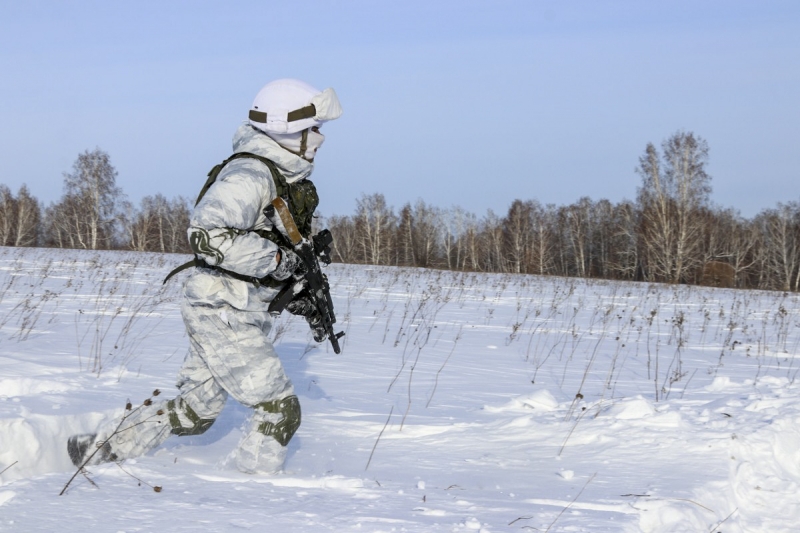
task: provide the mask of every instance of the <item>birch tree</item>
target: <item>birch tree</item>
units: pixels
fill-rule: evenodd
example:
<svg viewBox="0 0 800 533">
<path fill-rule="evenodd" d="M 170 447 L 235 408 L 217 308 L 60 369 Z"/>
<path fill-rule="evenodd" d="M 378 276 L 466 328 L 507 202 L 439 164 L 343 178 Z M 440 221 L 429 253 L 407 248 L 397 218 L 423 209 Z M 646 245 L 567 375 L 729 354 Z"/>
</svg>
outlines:
<svg viewBox="0 0 800 533">
<path fill-rule="evenodd" d="M 15 206 L 13 230 L 13 245 L 22 247 L 29 246 L 36 246 L 38 243 L 39 233 L 42 217 L 42 211 L 39 201 L 31 195 L 26 185 L 22 185 L 17 195 Z"/>
<path fill-rule="evenodd" d="M 707 142 L 691 133 L 678 132 L 662 143 L 663 159 L 652 144 L 648 144 L 636 170 L 642 178 L 642 185 L 638 190 L 638 200 L 642 215 L 642 231 L 646 257 L 646 274 L 651 279 L 676 283 L 686 280 L 686 276 L 702 264 L 702 222 L 698 216 L 699 210 L 708 205 L 711 188 L 710 183 L 711 179 L 705 170 L 708 158 L 708 147 Z"/>
<path fill-rule="evenodd" d="M 332 257 L 334 261 L 344 263 L 357 263 L 358 245 L 356 235 L 355 224 L 350 216 L 339 216 L 335 215 L 330 217 L 326 220 L 328 228 L 333 236 Z"/>
<path fill-rule="evenodd" d="M 764 253 L 764 265 L 769 277 L 769 288 L 784 290 L 798 290 L 800 286 L 800 204 L 796 202 L 790 202 L 786 204 L 779 203 L 777 208 L 768 210 L 757 217 L 762 230 Z"/>
<path fill-rule="evenodd" d="M 0 246 L 10 245 L 13 233 L 13 225 L 15 206 L 15 200 L 9 188 L 5 185 L 0 185 Z"/>
<path fill-rule="evenodd" d="M 504 253 L 508 270 L 513 273 L 521 273 L 526 272 L 526 266 L 529 262 L 531 257 L 530 246 L 533 240 L 533 230 L 532 217 L 533 205 L 531 201 L 524 202 L 516 199 L 512 203 L 506 216 L 502 221 L 502 228 Z"/>
<path fill-rule="evenodd" d="M 375 194 L 371 195 L 364 195 L 358 200 L 355 218 L 356 234 L 363 262 L 368 264 L 381 265 L 391 264 L 395 249 L 394 236 L 396 232 L 397 221 L 393 211 L 387 204 L 383 194 Z"/>
<path fill-rule="evenodd" d="M 118 205 L 122 197 L 121 189 L 116 185 L 117 172 L 111 164 L 109 155 L 98 148 L 79 155 L 73 166 L 73 171 L 64 175 L 64 194 L 61 201 L 49 211 L 51 239 L 60 246 L 67 244 L 71 247 L 90 249 L 108 248 L 113 244 L 114 228 L 117 218 Z"/>
</svg>

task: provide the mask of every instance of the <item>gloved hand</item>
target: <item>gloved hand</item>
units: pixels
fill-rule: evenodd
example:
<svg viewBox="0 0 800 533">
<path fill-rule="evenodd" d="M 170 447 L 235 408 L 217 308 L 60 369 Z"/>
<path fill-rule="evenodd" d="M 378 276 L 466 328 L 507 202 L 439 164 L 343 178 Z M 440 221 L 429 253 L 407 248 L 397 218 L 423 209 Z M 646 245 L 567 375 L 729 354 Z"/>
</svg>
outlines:
<svg viewBox="0 0 800 533">
<path fill-rule="evenodd" d="M 293 251 L 285 248 L 280 248 L 280 259 L 276 269 L 267 275 L 277 280 L 282 281 L 288 278 L 297 271 L 304 268 L 302 261 Z"/>
<path fill-rule="evenodd" d="M 311 316 L 307 316 L 306 319 L 312 331 L 314 340 L 319 343 L 325 341 L 327 337 L 327 333 L 322 325 L 320 316 L 315 309 L 315 313 Z"/>
<path fill-rule="evenodd" d="M 315 306 L 313 305 L 307 292 L 305 290 L 296 296 L 295 296 L 293 300 L 286 305 L 286 310 L 292 314 L 295 315 L 307 317 L 317 313 Z"/>
<path fill-rule="evenodd" d="M 316 308 L 313 304 L 307 292 L 303 291 L 296 296 L 286 307 L 286 310 L 295 315 L 304 316 L 311 329 L 316 342 L 322 342 L 328 337 L 322 324 L 320 315 Z"/>
</svg>

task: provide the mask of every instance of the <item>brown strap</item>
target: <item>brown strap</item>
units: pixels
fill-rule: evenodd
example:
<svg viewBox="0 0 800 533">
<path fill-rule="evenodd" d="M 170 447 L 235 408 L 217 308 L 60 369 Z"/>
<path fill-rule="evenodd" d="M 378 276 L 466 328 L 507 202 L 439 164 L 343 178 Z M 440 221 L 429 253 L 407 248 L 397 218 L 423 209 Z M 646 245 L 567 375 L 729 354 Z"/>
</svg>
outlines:
<svg viewBox="0 0 800 533">
<path fill-rule="evenodd" d="M 271 203 L 281 220 L 287 233 L 287 236 L 294 247 L 302 241 L 302 237 L 298 229 L 286 203 L 282 197 L 276 197 Z"/>
<path fill-rule="evenodd" d="M 308 118 L 312 118 L 316 116 L 316 109 L 313 103 L 302 108 L 289 112 L 287 116 L 287 122 L 292 122 Z M 262 123 L 267 123 L 267 114 L 268 113 L 251 109 L 249 112 L 249 119 L 255 122 Z"/>
</svg>

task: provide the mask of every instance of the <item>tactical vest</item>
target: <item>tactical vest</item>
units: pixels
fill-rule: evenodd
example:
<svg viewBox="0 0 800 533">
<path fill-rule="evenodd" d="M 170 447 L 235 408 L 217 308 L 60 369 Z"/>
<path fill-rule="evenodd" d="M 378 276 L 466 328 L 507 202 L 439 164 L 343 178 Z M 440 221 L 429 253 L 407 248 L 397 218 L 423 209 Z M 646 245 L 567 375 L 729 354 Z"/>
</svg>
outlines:
<svg viewBox="0 0 800 533">
<path fill-rule="evenodd" d="M 242 158 L 250 158 L 258 160 L 267 166 L 271 174 L 276 190 L 276 195 L 283 198 L 303 238 L 309 238 L 312 230 L 313 216 L 319 202 L 319 198 L 314 184 L 310 180 L 305 179 L 289 184 L 272 161 L 264 157 L 248 152 L 240 152 L 234 154 L 222 162 L 214 166 L 208 173 L 208 177 L 199 194 L 195 203 L 195 208 L 215 181 L 223 168 L 231 161 Z M 197 266 L 209 268 L 220 271 L 234 278 L 260 285 L 265 280 L 244 275 L 216 266 L 209 265 L 201 258 L 196 256 L 193 260 L 183 264 L 171 271 L 164 280 L 164 283 L 176 274 L 190 267 Z M 286 248 L 292 248 L 291 244 L 285 236 L 275 230 L 254 230 L 258 235 Z M 270 285 L 275 280 L 267 280 Z"/>
</svg>

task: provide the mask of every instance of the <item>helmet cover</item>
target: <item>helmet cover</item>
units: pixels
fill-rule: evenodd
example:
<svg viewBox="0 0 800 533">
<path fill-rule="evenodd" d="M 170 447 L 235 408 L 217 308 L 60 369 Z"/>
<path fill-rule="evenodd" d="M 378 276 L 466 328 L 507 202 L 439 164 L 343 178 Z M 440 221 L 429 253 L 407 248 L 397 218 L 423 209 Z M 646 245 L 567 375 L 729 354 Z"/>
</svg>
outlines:
<svg viewBox="0 0 800 533">
<path fill-rule="evenodd" d="M 264 86 L 256 96 L 249 114 L 250 124 L 266 133 L 282 135 L 296 133 L 335 119 L 342 115 L 342 109 L 335 91 L 331 87 L 321 91 L 306 83 L 299 80 L 287 78 L 273 81 Z"/>
</svg>

